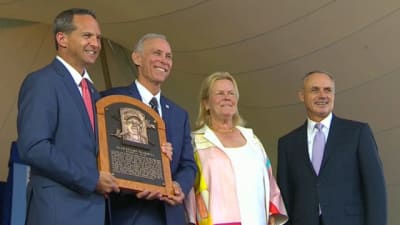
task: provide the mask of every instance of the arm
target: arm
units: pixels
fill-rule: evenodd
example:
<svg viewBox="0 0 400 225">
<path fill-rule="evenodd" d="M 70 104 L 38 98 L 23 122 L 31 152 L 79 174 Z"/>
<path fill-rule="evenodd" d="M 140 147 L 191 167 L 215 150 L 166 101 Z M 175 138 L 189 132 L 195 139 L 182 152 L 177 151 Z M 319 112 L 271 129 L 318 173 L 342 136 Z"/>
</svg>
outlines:
<svg viewBox="0 0 400 225">
<path fill-rule="evenodd" d="M 194 154 L 195 161 L 198 169 L 195 179 L 194 184 L 189 193 L 185 199 L 185 207 L 187 218 L 189 222 L 189 224 L 196 224 L 197 222 L 197 213 L 201 214 L 199 216 L 204 219 L 208 218 L 208 211 L 203 197 L 200 192 L 207 190 L 207 185 L 206 185 L 203 177 L 202 176 L 202 168 L 200 160 L 197 151 L 195 151 Z M 195 144 L 193 144 L 195 149 L 196 149 Z M 193 143 L 195 143 L 194 140 Z"/>
<path fill-rule="evenodd" d="M 268 175 L 269 187 L 270 192 L 265 194 L 269 194 L 269 224 L 272 225 L 276 225 L 276 224 L 280 225 L 285 223 L 288 219 L 286 210 L 282 197 L 280 190 L 277 184 L 274 176 L 272 170 L 271 161 L 270 161 L 266 152 L 261 142 L 255 135 L 254 137 L 255 139 L 257 144 L 259 145 L 265 161 L 266 170 Z"/>
<path fill-rule="evenodd" d="M 191 189 L 197 172 L 197 167 L 194 158 L 192 142 L 190 131 L 190 127 L 188 115 L 185 111 L 184 118 L 184 131 L 172 131 L 174 132 L 178 132 L 179 135 L 183 135 L 183 141 L 182 145 L 180 158 L 178 160 L 178 167 L 175 172 L 173 176 L 175 181 L 180 184 L 181 187 L 184 194 L 187 195 Z"/>
<path fill-rule="evenodd" d="M 177 115 L 174 116 L 179 120 L 170 121 L 166 121 L 174 126 L 167 126 L 167 133 L 170 132 L 169 138 L 173 138 L 169 140 L 172 144 L 174 154 L 172 155 L 173 160 L 171 164 L 172 177 L 173 181 L 174 195 L 168 197 L 159 196 L 159 199 L 165 201 L 171 205 L 182 204 L 185 197 L 189 192 L 193 185 L 194 180 L 197 169 L 194 159 L 193 154 L 193 150 L 190 133 L 190 128 L 188 120 L 188 116 L 186 112 L 181 116 Z M 151 196 L 147 195 L 145 199 L 150 199 Z M 143 196 L 139 196 L 137 197 L 143 198 Z"/>
<path fill-rule="evenodd" d="M 283 200 L 286 206 L 287 214 L 288 215 L 290 215 L 290 202 L 291 204 L 290 195 L 291 191 L 289 187 L 288 166 L 288 162 L 285 149 L 281 139 L 279 139 L 278 144 L 278 155 L 277 176 L 277 183 L 279 187 L 282 194 Z M 290 225 L 290 221 L 289 220 L 286 224 L 286 225 Z"/>
<path fill-rule="evenodd" d="M 379 157 L 377 146 L 371 130 L 368 125 L 364 125 L 361 130 L 359 142 L 359 151 L 360 169 L 362 177 L 363 183 L 363 190 L 365 202 L 366 212 L 366 225 L 381 224 L 387 224 L 387 200 L 384 176 L 381 161 Z"/>
<path fill-rule="evenodd" d="M 85 193 L 94 191 L 99 177 L 96 166 L 95 158 L 89 150 L 82 150 L 82 156 L 92 157 L 94 161 L 90 166 L 81 162 L 77 162 L 70 157 L 66 156 L 64 151 L 57 149 L 56 144 L 61 145 L 60 142 L 73 142 L 72 138 L 65 141 L 65 133 L 59 132 L 59 118 L 60 116 L 59 111 L 61 106 L 59 102 L 60 94 L 57 89 L 55 78 L 51 79 L 35 74 L 26 79 L 21 88 L 18 103 L 19 109 L 17 121 L 18 125 L 18 149 L 22 160 L 31 166 L 33 170 L 73 190 Z M 96 147 L 92 145 L 84 146 L 75 144 L 71 146 L 86 147 Z M 70 96 L 60 96 L 67 99 Z"/>
<path fill-rule="evenodd" d="M 194 188 L 192 188 L 188 195 L 185 198 L 184 202 L 185 210 L 187 217 L 188 222 L 191 224 L 196 224 L 196 207 L 195 192 Z"/>
<path fill-rule="evenodd" d="M 270 204 L 269 209 L 270 218 L 274 218 L 270 221 L 274 223 L 271 224 L 279 224 L 277 225 L 284 224 L 288 219 L 288 218 L 286 210 L 282 196 L 279 188 L 273 175 L 271 165 L 269 159 L 267 165 L 269 164 L 268 169 L 269 180 L 270 188 Z"/>
</svg>

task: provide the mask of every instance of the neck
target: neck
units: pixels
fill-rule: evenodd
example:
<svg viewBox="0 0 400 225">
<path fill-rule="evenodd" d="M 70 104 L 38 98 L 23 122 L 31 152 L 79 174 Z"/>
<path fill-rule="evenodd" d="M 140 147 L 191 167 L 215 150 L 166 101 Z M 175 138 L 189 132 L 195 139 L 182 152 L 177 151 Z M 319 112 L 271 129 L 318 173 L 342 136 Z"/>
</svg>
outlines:
<svg viewBox="0 0 400 225">
<path fill-rule="evenodd" d="M 72 67 L 80 74 L 83 76 L 83 74 L 85 67 L 84 65 L 81 65 L 75 62 L 74 61 L 72 58 L 67 55 L 62 52 L 59 51 L 58 54 L 58 56 Z"/>
<path fill-rule="evenodd" d="M 140 75 L 138 81 L 149 91 L 154 95 L 152 96 L 154 96 L 159 93 L 161 88 L 161 84 L 155 84 L 151 82 L 146 81 L 148 80 L 140 79 L 141 76 Z"/>
<path fill-rule="evenodd" d="M 232 123 L 232 121 L 224 121 L 222 122 L 212 121 L 210 128 L 215 131 L 221 133 L 230 133 L 234 131 L 235 127 Z"/>
</svg>

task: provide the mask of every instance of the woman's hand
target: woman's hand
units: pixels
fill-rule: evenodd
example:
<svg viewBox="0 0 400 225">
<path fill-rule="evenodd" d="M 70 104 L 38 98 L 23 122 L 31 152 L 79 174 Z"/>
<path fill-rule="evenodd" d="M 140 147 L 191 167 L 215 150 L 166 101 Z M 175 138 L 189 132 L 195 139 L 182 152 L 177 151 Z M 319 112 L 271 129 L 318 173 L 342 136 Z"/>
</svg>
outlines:
<svg viewBox="0 0 400 225">
<path fill-rule="evenodd" d="M 269 218 L 269 220 L 268 225 L 276 225 L 276 222 L 274 216 L 271 215 Z"/>
</svg>

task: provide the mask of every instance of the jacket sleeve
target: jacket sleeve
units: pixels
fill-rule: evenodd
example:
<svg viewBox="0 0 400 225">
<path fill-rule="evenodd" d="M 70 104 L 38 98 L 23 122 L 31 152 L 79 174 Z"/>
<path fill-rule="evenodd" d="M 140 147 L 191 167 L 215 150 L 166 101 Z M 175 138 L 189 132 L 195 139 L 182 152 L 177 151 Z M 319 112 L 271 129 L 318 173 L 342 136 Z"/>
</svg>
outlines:
<svg viewBox="0 0 400 225">
<path fill-rule="evenodd" d="M 379 156 L 377 146 L 371 130 L 369 126 L 366 123 L 361 129 L 360 137 L 359 142 L 359 148 L 358 155 L 360 162 L 360 169 L 364 187 L 363 191 L 364 195 L 366 211 L 366 225 L 381 224 L 387 224 L 387 197 L 385 185 L 385 181 L 382 167 L 382 163 Z"/>
<path fill-rule="evenodd" d="M 79 157 L 84 157 L 93 158 L 93 161 L 79 162 L 70 157 L 66 156 L 64 151 L 55 146 L 61 138 L 65 142 L 72 141 L 73 138 L 62 137 L 56 130 L 59 129 L 60 105 L 59 99 L 61 94 L 57 90 L 54 80 L 47 79 L 43 79 L 43 76 L 29 76 L 24 82 L 20 91 L 18 104 L 19 108 L 17 121 L 18 129 L 18 151 L 22 161 L 26 163 L 32 167 L 32 171 L 36 171 L 50 179 L 59 183 L 73 190 L 83 193 L 89 193 L 94 191 L 99 177 L 96 165 L 96 159 L 94 153 L 87 151 L 83 151 Z M 72 146 L 95 148 L 94 143 L 87 146 L 79 145 L 70 145 Z M 74 124 L 70 124 L 72 131 L 74 128 Z M 70 115 L 64 114 L 65 116 L 73 118 Z M 62 99 L 67 96 L 61 96 Z"/>
<path fill-rule="evenodd" d="M 192 188 L 197 170 L 197 167 L 194 158 L 193 150 L 190 127 L 188 116 L 187 112 L 185 112 L 184 117 L 184 131 L 173 131 L 176 132 L 182 132 L 183 138 L 181 153 L 178 164 L 178 168 L 174 174 L 174 180 L 179 183 L 186 196 Z"/>
</svg>

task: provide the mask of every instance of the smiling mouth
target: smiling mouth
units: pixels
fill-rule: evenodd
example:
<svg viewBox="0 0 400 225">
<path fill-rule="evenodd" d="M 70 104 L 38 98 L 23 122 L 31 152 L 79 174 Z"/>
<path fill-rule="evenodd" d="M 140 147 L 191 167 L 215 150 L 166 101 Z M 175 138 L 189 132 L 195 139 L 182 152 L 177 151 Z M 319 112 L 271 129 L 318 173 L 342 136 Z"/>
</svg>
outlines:
<svg viewBox="0 0 400 225">
<path fill-rule="evenodd" d="M 323 106 L 328 105 L 328 102 L 316 102 L 315 105 L 319 106 Z"/>
<path fill-rule="evenodd" d="M 85 52 L 90 55 L 96 55 L 97 53 L 97 51 L 91 50 L 86 50 Z"/>
<path fill-rule="evenodd" d="M 164 68 L 159 67 L 155 67 L 156 70 L 163 72 L 167 72 L 168 70 Z"/>
</svg>

